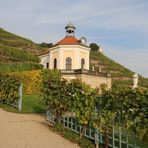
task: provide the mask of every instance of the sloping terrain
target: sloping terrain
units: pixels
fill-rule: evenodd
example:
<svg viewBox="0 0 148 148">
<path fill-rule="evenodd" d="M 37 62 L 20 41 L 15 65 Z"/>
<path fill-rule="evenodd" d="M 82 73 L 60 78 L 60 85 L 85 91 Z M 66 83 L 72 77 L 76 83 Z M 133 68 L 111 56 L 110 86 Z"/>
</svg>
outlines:
<svg viewBox="0 0 148 148">
<path fill-rule="evenodd" d="M 104 72 L 109 72 L 111 73 L 113 82 L 118 84 L 119 83 L 123 85 L 130 86 L 134 85 L 133 84 L 133 80 L 132 79 L 134 72 L 132 72 L 132 71 L 128 69 L 116 62 L 106 56 L 101 53 L 93 51 L 91 51 L 90 54 L 90 67 L 91 69 L 93 65 L 95 68 L 95 70 L 99 71 L 99 68 L 101 68 L 101 71 Z M 139 86 L 148 88 L 148 78 L 145 78 L 140 75 L 139 76 Z"/>
<path fill-rule="evenodd" d="M 22 71 L 28 69 L 40 69 L 42 65 L 38 65 L 39 61 L 37 54 L 47 50 L 48 46 L 52 46 L 49 43 L 49 45 L 45 43 L 39 44 L 37 44 L 28 39 L 19 36 L 4 30 L 5 29 L 0 28 L 0 71 L 16 71 L 20 70 Z M 90 67 L 91 69 L 94 65 L 95 69 L 99 71 L 99 68 L 101 68 L 101 71 L 108 72 L 112 73 L 112 78 L 114 83 L 119 83 L 123 85 L 125 85 L 132 86 L 133 84 L 132 78 L 133 74 L 133 72 L 113 60 L 102 54 L 95 51 L 91 51 L 90 54 Z M 148 78 L 143 78 L 143 77 L 139 75 L 139 86 L 148 88 Z"/>
<path fill-rule="evenodd" d="M 39 51 L 39 49 L 38 45 L 33 42 L 30 40 L 19 36 L 4 30 L 5 29 L 0 28 L 0 45 L 3 46 L 13 47 L 19 49 L 24 50 L 35 51 L 35 53 L 38 49 Z"/>
<path fill-rule="evenodd" d="M 37 55 L 41 50 L 42 49 L 39 45 L 35 43 L 30 40 L 23 38 L 14 34 L 4 30 L 5 29 L 0 28 L 0 71 L 19 71 L 21 68 L 21 70 L 26 69 L 30 70 L 35 68 L 36 69 L 41 68 L 41 65 L 39 65 L 39 59 Z M 26 66 L 25 67 L 25 68 L 22 67 Z"/>
</svg>

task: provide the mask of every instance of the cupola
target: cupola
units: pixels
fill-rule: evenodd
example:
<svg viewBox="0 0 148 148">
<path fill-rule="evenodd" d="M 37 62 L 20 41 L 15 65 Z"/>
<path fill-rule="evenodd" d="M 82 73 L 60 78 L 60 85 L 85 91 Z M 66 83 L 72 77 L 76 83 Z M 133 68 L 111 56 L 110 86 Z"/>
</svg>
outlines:
<svg viewBox="0 0 148 148">
<path fill-rule="evenodd" d="M 70 21 L 65 27 L 66 32 L 66 36 L 74 36 L 74 32 L 76 28 L 75 27 Z"/>
</svg>

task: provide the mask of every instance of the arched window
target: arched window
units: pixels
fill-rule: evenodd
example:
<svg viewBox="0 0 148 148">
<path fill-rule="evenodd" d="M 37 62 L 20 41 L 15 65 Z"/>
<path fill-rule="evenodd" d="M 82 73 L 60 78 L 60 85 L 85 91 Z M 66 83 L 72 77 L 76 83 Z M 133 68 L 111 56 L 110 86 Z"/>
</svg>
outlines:
<svg viewBox="0 0 148 148">
<path fill-rule="evenodd" d="M 57 59 L 55 57 L 54 62 L 54 69 L 57 69 Z"/>
<path fill-rule="evenodd" d="M 85 61 L 83 57 L 81 60 L 81 69 L 84 69 Z"/>
<path fill-rule="evenodd" d="M 68 70 L 72 69 L 72 59 L 69 57 L 67 57 L 66 60 L 66 69 Z"/>
<path fill-rule="evenodd" d="M 47 61 L 46 66 L 46 68 L 49 68 L 49 63 Z"/>
</svg>

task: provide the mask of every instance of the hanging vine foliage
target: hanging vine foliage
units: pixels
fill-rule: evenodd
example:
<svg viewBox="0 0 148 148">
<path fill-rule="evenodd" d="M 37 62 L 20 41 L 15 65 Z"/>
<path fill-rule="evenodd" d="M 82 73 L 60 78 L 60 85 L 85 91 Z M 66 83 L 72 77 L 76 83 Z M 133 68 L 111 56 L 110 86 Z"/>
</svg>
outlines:
<svg viewBox="0 0 148 148">
<path fill-rule="evenodd" d="M 15 101 L 19 99 L 18 89 L 20 82 L 18 78 L 13 76 L 7 75 L 9 74 L 4 74 L 0 73 L 0 102 L 10 102 L 10 103 Z"/>
<path fill-rule="evenodd" d="M 62 79 L 61 74 L 58 70 L 54 69 L 52 70 L 44 69 L 41 74 L 42 78 L 42 83 L 41 94 L 46 101 L 46 102 L 48 106 L 49 111 L 56 116 L 56 122 L 59 123 L 60 123 L 62 115 L 67 111 L 68 111 L 69 107 L 68 102 L 69 102 L 68 100 L 66 87 L 68 82 L 64 79 Z"/>
</svg>

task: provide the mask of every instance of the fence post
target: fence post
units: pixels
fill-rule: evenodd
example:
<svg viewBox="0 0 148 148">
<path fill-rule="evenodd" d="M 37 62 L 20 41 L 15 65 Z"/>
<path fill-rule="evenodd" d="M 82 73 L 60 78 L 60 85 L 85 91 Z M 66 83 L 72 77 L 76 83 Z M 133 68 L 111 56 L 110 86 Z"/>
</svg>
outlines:
<svg viewBox="0 0 148 148">
<path fill-rule="evenodd" d="M 21 83 L 19 87 L 19 94 L 18 107 L 18 108 L 19 113 L 22 109 L 22 92 L 23 84 Z"/>
<path fill-rule="evenodd" d="M 129 148 L 128 143 L 128 130 L 126 128 L 126 140 L 127 148 Z"/>
<path fill-rule="evenodd" d="M 75 129 L 74 129 L 77 133 L 77 119 L 75 118 L 74 117 L 75 121 Z"/>
<path fill-rule="evenodd" d="M 113 121 L 113 125 L 112 136 L 112 147 L 114 148 L 115 143 L 114 140 L 115 140 L 114 137 L 114 123 Z"/>
<path fill-rule="evenodd" d="M 119 125 L 119 148 L 121 148 L 121 139 L 122 141 L 121 137 L 121 133 L 122 135 L 121 131 L 121 127 Z"/>
<path fill-rule="evenodd" d="M 95 140 L 96 148 L 99 148 L 99 137 L 98 130 L 99 129 L 95 128 Z"/>
<path fill-rule="evenodd" d="M 65 116 L 63 116 L 63 125 L 65 129 Z"/>
<path fill-rule="evenodd" d="M 138 147 L 136 145 L 136 132 L 134 132 L 134 148 Z"/>
</svg>

